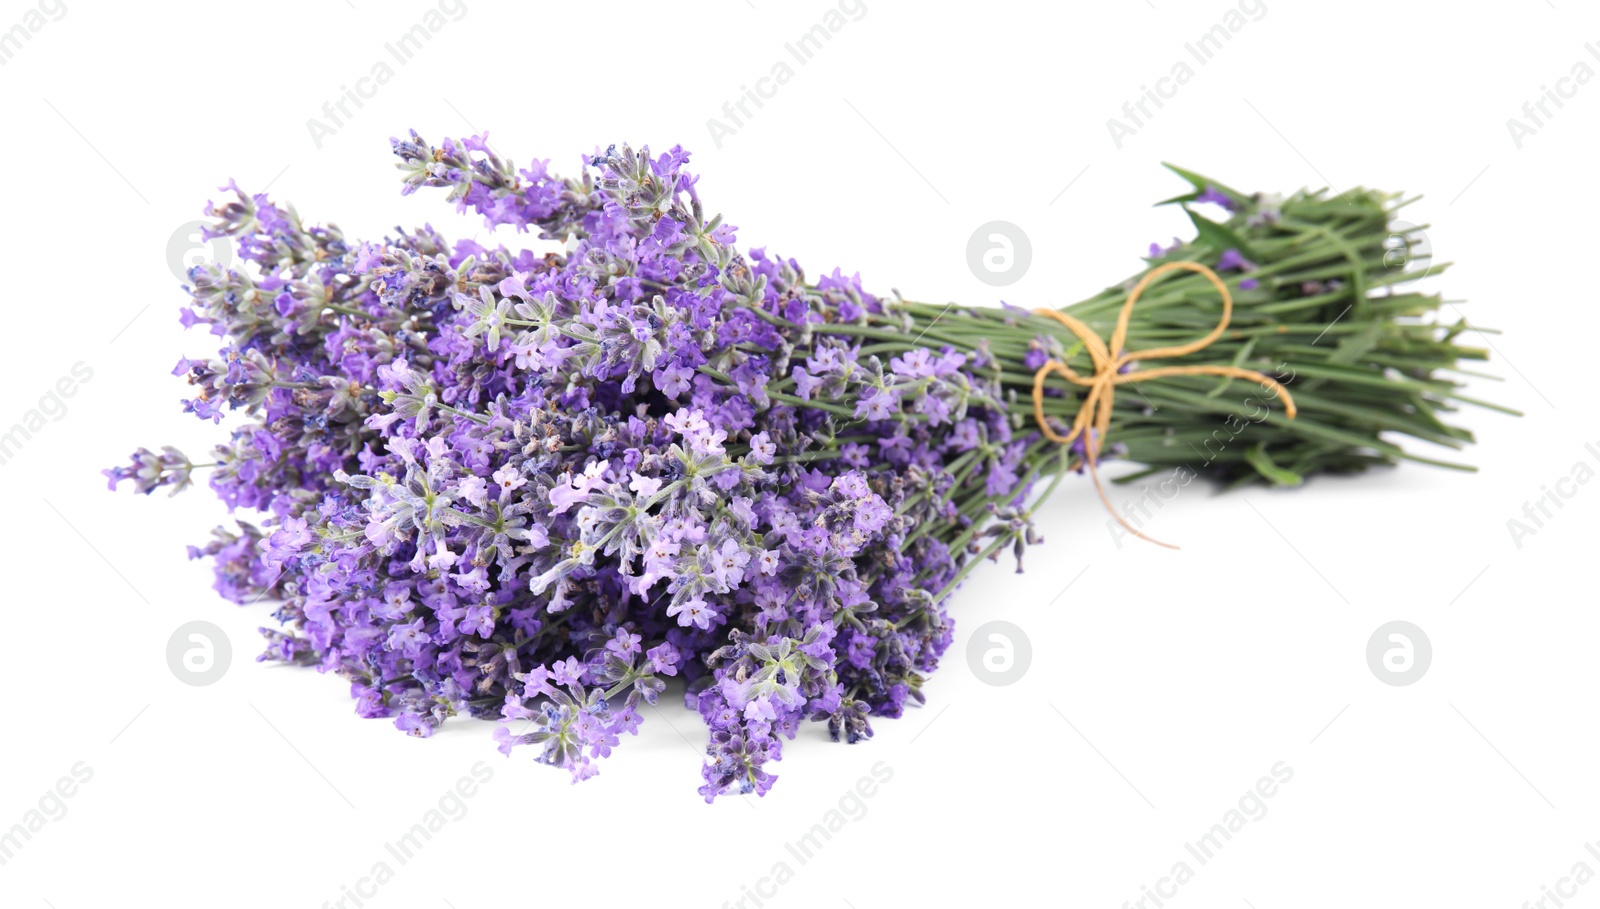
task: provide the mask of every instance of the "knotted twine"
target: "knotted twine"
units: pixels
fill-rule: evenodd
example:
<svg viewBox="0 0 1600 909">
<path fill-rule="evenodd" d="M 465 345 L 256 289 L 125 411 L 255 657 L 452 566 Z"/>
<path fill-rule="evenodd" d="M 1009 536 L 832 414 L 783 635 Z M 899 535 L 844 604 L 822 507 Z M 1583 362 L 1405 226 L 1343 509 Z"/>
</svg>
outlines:
<svg viewBox="0 0 1600 909">
<path fill-rule="evenodd" d="M 1069 445 L 1081 437 L 1084 457 L 1099 497 L 1107 511 L 1134 536 L 1171 549 L 1179 547 L 1150 538 L 1132 526 L 1113 507 L 1098 476 L 1096 463 L 1110 426 L 1116 386 L 1146 380 L 1179 375 L 1213 375 L 1254 380 L 1281 393 L 1287 418 L 1295 418 L 1297 409 L 1286 387 L 1265 373 L 1229 365 L 1190 365 L 1168 366 L 1122 372 L 1131 362 L 1183 357 L 1206 348 L 1221 336 L 1230 323 L 1233 300 L 1227 287 L 1212 269 L 1195 262 L 1180 261 L 1163 264 L 1146 273 L 1131 291 L 1120 312 L 1109 345 L 1086 324 L 1068 313 L 1044 307 L 1033 312 L 1057 320 L 1077 337 L 1091 356 L 1094 367 L 1093 375 L 1081 376 L 1062 360 L 1050 359 L 1035 372 L 1033 383 L 1034 416 L 1043 436 L 1059 444 Z M 1187 344 L 1134 351 L 1123 351 L 1132 310 L 1146 288 L 1159 278 L 1178 269 L 1202 274 L 1216 289 L 1223 303 L 1219 323 L 1204 337 Z M 1060 374 L 1069 381 L 1088 390 L 1068 432 L 1063 435 L 1053 427 L 1044 412 L 1044 384 L 1051 373 Z"/>
</svg>

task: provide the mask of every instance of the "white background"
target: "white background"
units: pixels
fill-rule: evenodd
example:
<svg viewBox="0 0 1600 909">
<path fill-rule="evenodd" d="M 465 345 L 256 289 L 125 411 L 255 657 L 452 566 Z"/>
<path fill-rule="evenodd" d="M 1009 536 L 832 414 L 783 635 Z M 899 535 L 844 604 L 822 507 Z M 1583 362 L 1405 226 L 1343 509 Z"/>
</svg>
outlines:
<svg viewBox="0 0 1600 909">
<path fill-rule="evenodd" d="M 1600 838 L 1593 562 L 1600 484 L 1588 484 L 1519 549 L 1506 523 L 1600 445 L 1594 389 L 1597 85 L 1586 85 L 1517 149 L 1505 122 L 1588 55 L 1600 14 L 1574 0 L 1448 3 L 1272 1 L 1119 151 L 1105 124 L 1231 8 L 1225 1 L 943 4 L 873 1 L 718 149 L 705 124 L 830 9 L 826 2 L 519 4 L 473 0 L 319 149 L 305 126 L 430 7 L 409 3 L 67 3 L 0 71 L 7 331 L 0 427 L 21 419 L 80 360 L 94 375 L 4 467 L 4 731 L 0 829 L 15 823 L 78 761 L 94 775 L 0 872 L 5 906 L 323 907 L 387 858 L 396 874 L 366 906 L 480 909 L 516 902 L 724 906 L 786 861 L 793 872 L 766 906 L 1124 905 L 1186 859 L 1196 874 L 1173 898 L 1179 907 L 1520 906 L 1557 884 Z M 252 662 L 269 608 L 225 605 L 183 550 L 226 516 L 204 488 L 172 500 L 106 493 L 98 473 L 136 447 L 174 443 L 199 456 L 224 432 L 180 413 L 175 360 L 216 350 L 212 338 L 177 326 L 183 295 L 165 259 L 169 239 L 230 176 L 361 237 L 428 220 L 449 235 L 489 237 L 432 195 L 401 199 L 386 139 L 414 126 L 431 140 L 486 128 L 499 151 L 575 172 L 580 154 L 616 141 L 691 147 L 703 197 L 740 227 L 740 241 L 798 257 L 814 274 L 838 265 L 915 299 L 1065 305 L 1135 272 L 1146 244 L 1184 232 L 1179 211 L 1149 206 L 1186 188 L 1158 165 L 1169 160 L 1250 191 L 1359 184 L 1426 194 L 1410 211 L 1454 269 L 1436 284 L 1473 322 L 1500 328 L 1489 369 L 1507 379 L 1470 392 L 1526 411 L 1522 419 L 1468 410 L 1477 475 L 1411 466 L 1284 491 L 1184 491 L 1147 528 L 1184 549 L 1115 545 L 1087 480 L 1070 482 L 1039 518 L 1047 539 L 1021 577 L 987 567 L 955 598 L 956 644 L 926 689 L 930 702 L 856 747 L 833 745 L 816 725 L 789 746 L 770 797 L 704 805 L 695 793 L 703 734 L 697 716 L 665 703 L 588 784 L 493 749 L 489 724 L 457 720 L 426 742 L 355 716 L 340 679 Z M 963 248 L 979 223 L 1014 221 L 1033 239 L 1032 270 L 1001 292 L 973 278 Z M 1367 637 L 1395 618 L 1421 625 L 1435 651 L 1427 676 L 1408 688 L 1380 684 L 1365 662 Z M 1034 650 L 1029 673 L 1010 688 L 982 685 L 964 656 L 973 627 L 1000 618 L 1023 628 Z M 182 685 L 164 659 L 169 634 L 196 618 L 227 629 L 234 665 L 211 687 Z M 1280 760 L 1295 774 L 1218 856 L 1202 867 L 1183 851 Z M 480 760 L 494 777 L 409 865 L 383 851 Z M 893 775 L 807 864 L 785 852 L 881 760 Z M 0 30 L 23 21 L 29 4 L 5 0 Z M 1600 881 L 1568 905 L 1600 906 Z"/>
</svg>

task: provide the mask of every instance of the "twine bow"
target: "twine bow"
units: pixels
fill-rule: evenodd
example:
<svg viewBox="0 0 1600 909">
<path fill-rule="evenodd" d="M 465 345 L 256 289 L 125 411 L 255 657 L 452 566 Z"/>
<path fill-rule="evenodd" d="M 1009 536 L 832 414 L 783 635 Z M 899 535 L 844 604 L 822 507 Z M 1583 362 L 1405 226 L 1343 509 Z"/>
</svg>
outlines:
<svg viewBox="0 0 1600 909">
<path fill-rule="evenodd" d="M 1034 417 L 1043 435 L 1058 444 L 1070 444 L 1081 437 L 1083 452 L 1097 492 L 1107 511 L 1130 533 L 1149 542 L 1175 549 L 1179 547 L 1152 539 L 1130 525 L 1111 504 L 1096 471 L 1096 461 L 1109 429 L 1116 385 L 1178 375 L 1215 375 L 1255 380 L 1282 393 L 1286 415 L 1292 419 L 1296 414 L 1295 402 L 1280 382 L 1260 372 L 1229 365 L 1170 366 L 1122 372 L 1133 361 L 1182 357 L 1206 348 L 1223 334 L 1231 319 L 1232 297 L 1224 282 L 1210 268 L 1195 262 L 1180 261 L 1163 264 L 1145 274 L 1130 293 L 1119 314 L 1115 329 L 1108 346 L 1087 324 L 1067 313 L 1044 307 L 1033 312 L 1058 320 L 1080 340 L 1092 358 L 1095 370 L 1091 376 L 1081 376 L 1060 360 L 1049 360 L 1036 371 L 1033 382 Z M 1178 269 L 1202 274 L 1217 289 L 1223 305 L 1219 323 L 1204 337 L 1187 344 L 1136 351 L 1123 351 L 1132 310 L 1147 286 L 1160 277 Z M 1058 433 L 1044 414 L 1044 383 L 1052 372 L 1089 389 L 1068 433 Z"/>
</svg>

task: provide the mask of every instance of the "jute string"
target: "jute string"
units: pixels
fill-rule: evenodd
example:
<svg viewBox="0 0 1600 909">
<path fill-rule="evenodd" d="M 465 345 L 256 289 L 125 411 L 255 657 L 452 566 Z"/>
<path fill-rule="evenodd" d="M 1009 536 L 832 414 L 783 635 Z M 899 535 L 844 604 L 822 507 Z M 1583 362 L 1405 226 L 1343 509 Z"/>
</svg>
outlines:
<svg viewBox="0 0 1600 909">
<path fill-rule="evenodd" d="M 1163 264 L 1145 274 L 1126 298 L 1108 345 L 1086 323 L 1067 313 L 1044 307 L 1033 312 L 1059 321 L 1079 339 L 1092 358 L 1094 374 L 1082 377 L 1063 361 L 1051 359 L 1036 371 L 1033 382 L 1034 417 L 1044 437 L 1067 446 L 1082 437 L 1084 457 L 1098 494 L 1106 510 L 1135 537 L 1169 548 L 1179 548 L 1150 538 L 1132 526 L 1114 509 L 1098 476 L 1096 464 L 1110 427 L 1116 386 L 1177 375 L 1214 375 L 1254 380 L 1281 393 L 1287 418 L 1296 417 L 1295 402 L 1280 382 L 1261 372 L 1230 365 L 1198 365 L 1168 366 L 1122 372 L 1132 362 L 1182 357 L 1200 351 L 1219 339 L 1230 323 L 1233 301 L 1227 286 L 1210 268 L 1195 262 L 1180 261 Z M 1180 269 L 1201 274 L 1217 289 L 1223 305 L 1219 323 L 1204 337 L 1186 344 L 1135 351 L 1123 351 L 1132 311 L 1145 289 L 1159 278 Z M 1053 372 L 1088 390 L 1067 434 L 1058 432 L 1044 414 L 1044 384 Z"/>
</svg>

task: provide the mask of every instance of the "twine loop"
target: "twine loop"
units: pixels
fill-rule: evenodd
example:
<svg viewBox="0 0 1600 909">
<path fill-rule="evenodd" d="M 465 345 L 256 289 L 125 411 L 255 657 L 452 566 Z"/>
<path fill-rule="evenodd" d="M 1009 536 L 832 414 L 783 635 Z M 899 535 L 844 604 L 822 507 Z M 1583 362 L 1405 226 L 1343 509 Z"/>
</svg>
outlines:
<svg viewBox="0 0 1600 909">
<path fill-rule="evenodd" d="M 1228 365 L 1202 365 L 1168 366 L 1122 372 L 1132 362 L 1182 357 L 1204 349 L 1221 337 L 1230 322 L 1233 302 L 1227 286 L 1212 269 L 1195 262 L 1181 261 L 1162 264 L 1146 273 L 1129 294 L 1121 310 L 1108 345 L 1088 325 L 1068 313 L 1048 308 L 1035 309 L 1036 314 L 1053 318 L 1070 330 L 1082 343 L 1092 359 L 1094 372 L 1084 377 L 1060 360 L 1050 359 L 1035 372 L 1033 382 L 1034 416 L 1042 434 L 1055 443 L 1069 445 L 1081 438 L 1084 457 L 1100 499 L 1109 513 L 1130 533 L 1149 542 L 1175 549 L 1179 547 L 1152 539 L 1130 525 L 1110 503 L 1095 466 L 1110 427 L 1116 386 L 1177 375 L 1214 375 L 1254 380 L 1282 394 L 1286 416 L 1293 420 L 1297 409 L 1287 389 L 1273 378 L 1261 372 Z M 1132 310 L 1146 288 L 1163 275 L 1182 270 L 1201 274 L 1217 289 L 1223 303 L 1219 323 L 1205 336 L 1188 344 L 1135 351 L 1123 351 Z M 1067 434 L 1056 431 L 1044 414 L 1044 383 L 1053 372 L 1088 390 Z"/>
</svg>

